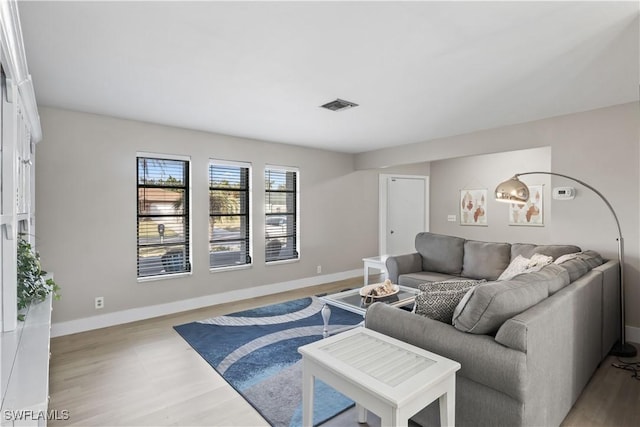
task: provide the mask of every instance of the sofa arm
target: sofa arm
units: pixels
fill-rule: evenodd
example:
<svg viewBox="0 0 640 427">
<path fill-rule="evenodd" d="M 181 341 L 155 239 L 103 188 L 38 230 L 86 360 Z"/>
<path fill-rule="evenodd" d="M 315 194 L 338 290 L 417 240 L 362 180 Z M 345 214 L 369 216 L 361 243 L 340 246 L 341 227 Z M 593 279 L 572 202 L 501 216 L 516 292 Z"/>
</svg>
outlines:
<svg viewBox="0 0 640 427">
<path fill-rule="evenodd" d="M 518 319 L 513 318 L 508 320 L 501 326 L 496 335 L 495 341 L 507 347 L 526 353 L 527 351 L 527 324 Z"/>
<path fill-rule="evenodd" d="M 422 271 L 422 258 L 419 253 L 415 253 L 396 256 L 389 256 L 386 261 L 385 264 L 387 271 L 388 277 L 391 281 L 393 283 L 397 284 L 399 275 L 409 273 L 413 273 Z"/>
</svg>

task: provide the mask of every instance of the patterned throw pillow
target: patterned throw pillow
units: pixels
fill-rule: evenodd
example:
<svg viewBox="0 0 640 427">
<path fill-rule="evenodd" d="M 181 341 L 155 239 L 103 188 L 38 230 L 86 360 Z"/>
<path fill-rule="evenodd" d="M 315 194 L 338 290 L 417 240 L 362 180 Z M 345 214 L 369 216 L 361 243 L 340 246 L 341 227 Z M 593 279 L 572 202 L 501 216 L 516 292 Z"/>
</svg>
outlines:
<svg viewBox="0 0 640 427">
<path fill-rule="evenodd" d="M 465 280 L 463 281 L 452 281 L 432 282 L 419 285 L 418 287 L 421 292 L 416 296 L 415 303 L 415 313 L 439 321 L 451 324 L 454 311 L 459 302 L 469 290 L 481 283 L 486 282 L 486 280 Z"/>
</svg>

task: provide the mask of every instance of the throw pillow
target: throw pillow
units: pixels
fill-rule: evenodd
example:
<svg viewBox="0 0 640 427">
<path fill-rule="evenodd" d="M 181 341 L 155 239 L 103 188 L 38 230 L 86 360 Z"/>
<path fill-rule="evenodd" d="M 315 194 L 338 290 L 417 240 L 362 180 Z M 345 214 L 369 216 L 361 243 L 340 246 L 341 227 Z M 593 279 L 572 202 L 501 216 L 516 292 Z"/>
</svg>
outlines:
<svg viewBox="0 0 640 427">
<path fill-rule="evenodd" d="M 466 280 L 464 281 L 447 281 L 426 283 L 419 285 L 420 293 L 416 296 L 414 310 L 416 314 L 425 316 L 435 320 L 451 324 L 454 311 L 460 301 L 469 291 L 480 283 L 485 282 L 485 280 Z"/>
<path fill-rule="evenodd" d="M 539 253 L 535 253 L 531 258 L 529 263 L 528 268 L 539 267 L 541 267 L 552 263 L 553 261 L 553 257 L 551 256 L 544 255 Z"/>
<path fill-rule="evenodd" d="M 520 274 L 538 271 L 543 267 L 553 262 L 553 257 L 537 253 L 536 253 L 529 259 L 522 256 L 523 255 L 518 255 L 503 272 L 497 280 L 501 281 L 505 280 L 509 280 Z"/>
<path fill-rule="evenodd" d="M 515 276 L 524 272 L 527 268 L 531 259 L 526 258 L 519 254 L 516 258 L 514 258 L 508 266 L 502 273 L 497 280 L 501 281 L 505 280 L 509 280 Z"/>
</svg>

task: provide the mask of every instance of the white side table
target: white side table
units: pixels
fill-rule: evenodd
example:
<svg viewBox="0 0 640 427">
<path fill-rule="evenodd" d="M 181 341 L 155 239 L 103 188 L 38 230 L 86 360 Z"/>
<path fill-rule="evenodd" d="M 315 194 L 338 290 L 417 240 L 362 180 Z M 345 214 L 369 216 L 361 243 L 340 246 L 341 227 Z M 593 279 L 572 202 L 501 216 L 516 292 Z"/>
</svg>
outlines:
<svg viewBox="0 0 640 427">
<path fill-rule="evenodd" d="M 375 269 L 385 273 L 385 278 L 389 277 L 388 276 L 386 271 L 386 267 L 385 263 L 389 255 L 382 255 L 380 256 L 363 258 L 364 266 L 364 284 L 365 286 L 369 284 L 369 269 Z"/>
<path fill-rule="evenodd" d="M 297 350 L 302 354 L 303 366 L 303 426 L 310 427 L 313 423 L 313 398 L 314 383 L 317 378 L 356 401 L 359 423 L 366 422 L 366 408 L 380 416 L 382 426 L 406 426 L 411 417 L 437 399 L 439 400 L 441 425 L 455 425 L 455 373 L 461 368 L 459 363 L 371 330 L 360 327 L 301 347 Z"/>
</svg>

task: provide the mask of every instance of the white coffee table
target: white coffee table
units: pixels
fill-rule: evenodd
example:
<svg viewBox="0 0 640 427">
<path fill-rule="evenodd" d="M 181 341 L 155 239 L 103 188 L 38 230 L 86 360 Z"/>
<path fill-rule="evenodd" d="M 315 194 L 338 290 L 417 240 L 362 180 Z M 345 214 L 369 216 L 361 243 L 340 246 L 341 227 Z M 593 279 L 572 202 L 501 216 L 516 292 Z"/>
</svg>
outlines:
<svg viewBox="0 0 640 427">
<path fill-rule="evenodd" d="M 354 400 L 358 411 L 358 422 L 366 422 L 366 408 L 381 417 L 381 426 L 406 426 L 411 417 L 437 399 L 439 400 L 441 425 L 455 425 L 455 373 L 461 368 L 459 363 L 440 356 L 366 328 L 357 328 L 301 347 L 297 350 L 302 354 L 303 366 L 303 426 L 313 426 L 313 394 L 315 378 L 319 379 Z"/>
</svg>

